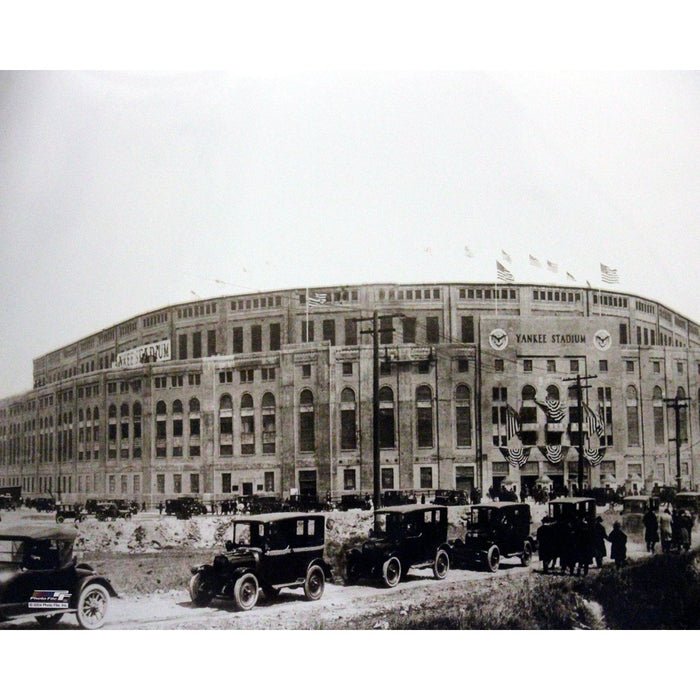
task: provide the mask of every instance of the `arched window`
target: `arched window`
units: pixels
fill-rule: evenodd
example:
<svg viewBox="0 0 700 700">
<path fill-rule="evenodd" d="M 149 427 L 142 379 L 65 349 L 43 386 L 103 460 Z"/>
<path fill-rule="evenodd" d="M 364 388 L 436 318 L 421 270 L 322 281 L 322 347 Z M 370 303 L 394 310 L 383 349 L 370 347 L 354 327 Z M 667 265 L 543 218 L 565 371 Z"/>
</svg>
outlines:
<svg viewBox="0 0 700 700">
<path fill-rule="evenodd" d="M 116 459 L 117 453 L 117 448 L 116 444 L 117 438 L 117 405 L 111 404 L 108 409 L 108 459 Z"/>
<path fill-rule="evenodd" d="M 173 402 L 173 413 L 176 414 L 182 414 L 183 409 L 182 404 L 182 402 L 178 399 Z"/>
<path fill-rule="evenodd" d="M 166 457 L 167 443 L 167 408 L 165 402 L 161 400 L 157 402 L 156 407 L 156 457 L 162 458 Z"/>
<path fill-rule="evenodd" d="M 526 425 L 535 425 L 538 423 L 537 406 L 535 402 L 536 390 L 532 385 L 525 385 L 522 390 L 521 394 L 522 400 L 522 405 L 519 412 L 521 426 Z M 520 434 L 523 444 L 536 444 L 537 435 L 537 431 L 531 429 L 525 430 L 524 427 Z"/>
<path fill-rule="evenodd" d="M 310 390 L 306 389 L 300 393 L 299 418 L 299 439 L 300 451 L 305 452 L 311 452 L 315 450 L 315 421 L 313 395 Z"/>
<path fill-rule="evenodd" d="M 653 390 L 652 401 L 654 429 L 654 439 L 656 445 L 665 445 L 665 439 L 664 410 L 663 394 L 661 388 L 656 385 Z"/>
<path fill-rule="evenodd" d="M 219 451 L 221 456 L 233 456 L 233 407 L 231 395 L 225 394 L 221 396 L 219 406 Z"/>
<path fill-rule="evenodd" d="M 181 400 L 177 399 L 172 403 L 172 435 L 173 437 L 172 452 L 173 457 L 183 457 L 183 408 Z"/>
<path fill-rule="evenodd" d="M 244 393 L 241 398 L 241 455 L 251 455 L 255 454 L 255 436 L 254 413 L 254 405 L 252 396 L 248 393 Z"/>
<path fill-rule="evenodd" d="M 433 447 L 433 419 L 432 392 L 430 387 L 426 385 L 417 386 L 415 397 L 416 405 L 416 418 L 417 440 L 418 447 Z"/>
<path fill-rule="evenodd" d="M 276 404 L 274 395 L 268 392 L 263 395 L 261 408 L 262 414 L 262 438 L 263 454 L 274 454 L 276 450 Z"/>
<path fill-rule="evenodd" d="M 465 385 L 460 385 L 456 387 L 455 398 L 456 434 L 456 441 L 457 447 L 470 447 L 472 443 L 471 401 L 471 392 L 469 387 Z"/>
<path fill-rule="evenodd" d="M 522 401 L 534 401 L 536 395 L 536 391 L 534 387 L 530 385 L 525 385 L 522 390 Z"/>
<path fill-rule="evenodd" d="M 357 437 L 356 414 L 355 392 L 350 388 L 345 388 L 341 393 L 340 417 L 341 419 L 341 449 L 350 450 L 356 449 L 357 445 Z"/>
<path fill-rule="evenodd" d="M 387 449 L 393 449 L 395 446 L 395 422 L 394 397 L 392 389 L 388 385 L 380 388 L 378 397 L 379 401 L 379 442 L 380 448 Z"/>
<path fill-rule="evenodd" d="M 631 385 L 627 387 L 626 394 L 627 423 L 628 441 L 628 446 L 639 446 L 640 442 L 639 417 L 638 408 L 638 396 L 636 386 Z"/>
<path fill-rule="evenodd" d="M 560 401 L 560 393 L 559 388 L 555 385 L 548 385 L 546 392 L 547 399 L 551 401 Z"/>
<path fill-rule="evenodd" d="M 687 414 L 688 410 L 687 406 L 681 406 L 679 413 L 679 437 L 681 443 L 688 443 L 688 423 Z M 683 387 L 678 387 L 676 395 L 677 399 L 685 399 L 686 396 Z"/>
<path fill-rule="evenodd" d="M 201 452 L 200 435 L 200 401 L 195 397 L 190 399 L 188 406 L 189 434 L 189 453 L 190 457 L 200 456 Z"/>
<path fill-rule="evenodd" d="M 133 458 L 141 458 L 142 454 L 142 445 L 141 441 L 142 431 L 142 408 L 140 402 L 135 402 L 132 411 L 132 426 L 133 448 Z"/>
<path fill-rule="evenodd" d="M 84 413 L 82 408 L 79 408 L 78 413 L 78 420 L 79 422 L 83 422 L 84 420 Z"/>
</svg>

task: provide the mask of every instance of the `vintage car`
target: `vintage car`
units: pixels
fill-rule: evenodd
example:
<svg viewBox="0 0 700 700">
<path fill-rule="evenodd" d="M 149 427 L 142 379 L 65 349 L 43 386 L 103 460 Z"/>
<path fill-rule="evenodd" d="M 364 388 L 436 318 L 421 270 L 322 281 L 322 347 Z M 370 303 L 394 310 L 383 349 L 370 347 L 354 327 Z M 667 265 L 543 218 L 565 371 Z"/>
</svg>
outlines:
<svg viewBox="0 0 700 700">
<path fill-rule="evenodd" d="M 412 492 L 392 490 L 387 490 L 382 492 L 382 505 L 385 507 L 389 507 L 393 506 L 415 504 L 417 503 L 417 496 Z"/>
<path fill-rule="evenodd" d="M 375 513 L 375 526 L 360 547 L 350 549 L 347 555 L 346 582 L 352 584 L 363 578 L 378 579 L 387 587 L 395 587 L 402 577 L 406 576 L 410 567 L 424 568 L 431 567 L 435 578 L 444 579 L 450 569 L 450 548 L 447 542 L 448 515 L 447 507 L 432 505 L 404 505 L 378 509 Z"/>
<path fill-rule="evenodd" d="M 326 579 L 332 576 L 331 568 L 324 559 L 325 529 L 325 516 L 305 513 L 275 513 L 236 518 L 233 523 L 232 538 L 225 543 L 225 551 L 215 556 L 212 564 L 206 564 L 192 568 L 189 589 L 192 602 L 198 606 L 208 605 L 215 596 L 231 597 L 239 610 L 249 610 L 257 603 L 260 590 L 269 598 L 275 598 L 282 588 L 302 588 L 307 600 L 319 600 L 323 595 Z"/>
<path fill-rule="evenodd" d="M 104 501 L 97 504 L 95 508 L 95 515 L 98 521 L 105 521 L 109 519 L 114 521 L 118 518 L 130 519 L 132 514 L 130 508 L 119 508 L 115 502 L 109 501 Z"/>
<path fill-rule="evenodd" d="M 342 494 L 340 500 L 336 508 L 340 511 L 348 511 L 353 509 L 370 510 L 372 507 L 372 503 L 368 496 L 364 496 L 360 494 Z"/>
<path fill-rule="evenodd" d="M 40 497 L 33 500 L 33 507 L 39 512 L 54 512 L 56 504 L 55 499 L 51 498 L 44 497 Z"/>
<path fill-rule="evenodd" d="M 524 503 L 497 502 L 493 503 L 473 505 L 466 517 L 466 532 L 464 540 L 458 539 L 451 542 L 454 565 L 466 567 L 482 566 L 492 572 L 498 571 L 501 557 L 519 557 L 523 566 L 528 566 L 536 546 L 535 538 L 530 535 L 531 517 L 530 506 Z"/>
<path fill-rule="evenodd" d="M 88 564 L 78 563 L 73 554 L 73 542 L 78 533 L 73 526 L 40 524 L 42 525 L 20 525 L 0 530 L 0 622 L 35 617 L 41 626 L 48 627 L 57 624 L 64 614 L 75 614 L 80 627 L 84 629 L 97 629 L 104 624 L 111 596 L 118 597 L 111 583 L 106 577 L 97 574 Z"/>
<path fill-rule="evenodd" d="M 462 490 L 450 490 L 439 489 L 435 493 L 432 503 L 438 505 L 456 506 L 467 505 L 469 501 L 467 492 Z"/>
<path fill-rule="evenodd" d="M 549 516 L 555 521 L 567 521 L 571 522 L 582 518 L 587 522 L 591 524 L 595 521 L 596 513 L 596 503 L 594 499 L 589 497 L 561 497 L 553 500 L 549 502 Z"/>
<path fill-rule="evenodd" d="M 62 505 L 57 505 L 55 519 L 58 524 L 62 523 L 66 520 L 72 519 L 76 522 L 80 522 L 85 519 L 86 515 L 83 511 L 81 506 L 76 504 L 75 505 L 61 504 Z"/>
<path fill-rule="evenodd" d="M 320 501 L 316 495 L 300 494 L 290 495 L 285 504 L 285 510 L 292 512 L 316 512 L 332 510 L 332 504 L 326 501 Z"/>
<path fill-rule="evenodd" d="M 635 514 L 639 514 L 644 515 L 648 510 L 652 510 L 658 513 L 660 505 L 660 500 L 658 496 L 640 495 L 635 496 L 627 496 L 622 499 L 622 515 Z"/>
<path fill-rule="evenodd" d="M 207 514 L 207 508 L 204 503 L 193 497 L 184 496 L 176 499 L 167 499 L 165 502 L 165 511 L 166 515 L 174 515 L 180 519 L 188 519 L 194 515 Z"/>
<path fill-rule="evenodd" d="M 691 514 L 700 515 L 700 492 L 683 491 L 676 494 L 673 499 L 673 510 L 688 510 Z"/>
</svg>

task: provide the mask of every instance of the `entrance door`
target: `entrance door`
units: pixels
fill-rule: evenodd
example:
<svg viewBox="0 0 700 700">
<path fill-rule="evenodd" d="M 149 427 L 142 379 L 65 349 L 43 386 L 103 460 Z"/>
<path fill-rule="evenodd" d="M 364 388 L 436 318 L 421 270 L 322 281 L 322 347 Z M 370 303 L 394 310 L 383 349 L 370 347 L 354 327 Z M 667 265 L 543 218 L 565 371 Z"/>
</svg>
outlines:
<svg viewBox="0 0 700 700">
<path fill-rule="evenodd" d="M 253 495 L 253 483 L 251 482 L 243 482 L 242 487 L 242 491 L 243 495 Z"/>
<path fill-rule="evenodd" d="M 457 466 L 455 469 L 455 489 L 460 490 L 470 493 L 474 485 L 473 472 L 473 467 Z"/>
<path fill-rule="evenodd" d="M 317 493 L 317 477 L 316 470 L 303 470 L 299 472 L 299 491 L 301 496 L 309 496 L 316 499 Z"/>
</svg>

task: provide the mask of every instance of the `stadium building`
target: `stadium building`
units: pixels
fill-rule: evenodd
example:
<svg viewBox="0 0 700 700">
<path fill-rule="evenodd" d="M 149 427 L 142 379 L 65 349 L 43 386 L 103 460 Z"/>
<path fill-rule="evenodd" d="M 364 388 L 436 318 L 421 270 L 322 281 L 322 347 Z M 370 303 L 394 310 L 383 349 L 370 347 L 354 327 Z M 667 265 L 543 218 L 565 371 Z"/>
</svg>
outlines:
<svg viewBox="0 0 700 700">
<path fill-rule="evenodd" d="M 680 465 L 683 486 L 695 486 L 700 479 L 693 462 L 700 430 L 697 401 L 700 384 L 700 332 L 697 324 L 654 301 L 636 296 L 582 288 L 516 284 L 379 284 L 237 295 L 173 305 L 132 318 L 33 360 L 33 390 L 0 401 L 0 487 L 20 487 L 23 497 L 54 495 L 67 502 L 114 496 L 153 503 L 182 494 L 217 500 L 247 494 L 286 496 L 294 492 L 334 496 L 373 490 L 373 311 L 379 311 L 379 435 L 382 489 L 431 492 L 437 489 L 486 489 L 507 479 L 528 487 L 546 477 L 563 486 L 577 481 L 579 430 L 585 451 L 584 483 L 592 488 L 603 483 L 676 484 L 676 415 L 665 399 L 677 397 L 691 399 L 679 413 Z M 583 377 L 581 416 L 578 409 L 576 375 Z"/>
</svg>

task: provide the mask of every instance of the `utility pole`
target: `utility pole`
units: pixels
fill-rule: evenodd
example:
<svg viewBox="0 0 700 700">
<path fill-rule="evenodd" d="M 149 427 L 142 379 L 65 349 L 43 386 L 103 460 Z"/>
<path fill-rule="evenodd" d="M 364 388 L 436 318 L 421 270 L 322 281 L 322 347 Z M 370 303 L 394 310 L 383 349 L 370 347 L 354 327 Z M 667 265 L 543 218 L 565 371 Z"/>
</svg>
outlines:
<svg viewBox="0 0 700 700">
<path fill-rule="evenodd" d="M 681 473 L 680 450 L 681 437 L 680 434 L 680 409 L 688 407 L 688 399 L 676 397 L 672 399 L 663 399 L 664 403 L 673 407 L 675 415 L 675 437 L 669 439 L 669 441 L 675 441 L 676 447 L 676 471 L 677 487 L 680 492 L 681 488 Z"/>
<path fill-rule="evenodd" d="M 582 389 L 592 386 L 581 382 L 590 379 L 597 378 L 597 375 L 583 375 L 577 374 L 576 377 L 566 378 L 563 379 L 564 382 L 576 382 L 576 386 L 578 413 L 578 461 L 578 490 L 580 494 L 583 487 L 583 428 L 582 401 Z"/>
<path fill-rule="evenodd" d="M 403 316 L 403 314 L 390 314 L 380 316 L 376 309 L 371 317 L 362 317 L 350 319 L 356 322 L 372 322 L 371 330 L 360 331 L 362 334 L 371 333 L 373 338 L 373 423 L 372 427 L 373 445 L 373 501 L 375 512 L 381 505 L 380 455 L 379 437 L 379 319 L 390 319 Z M 376 526 L 376 514 L 375 516 L 375 528 Z"/>
</svg>

